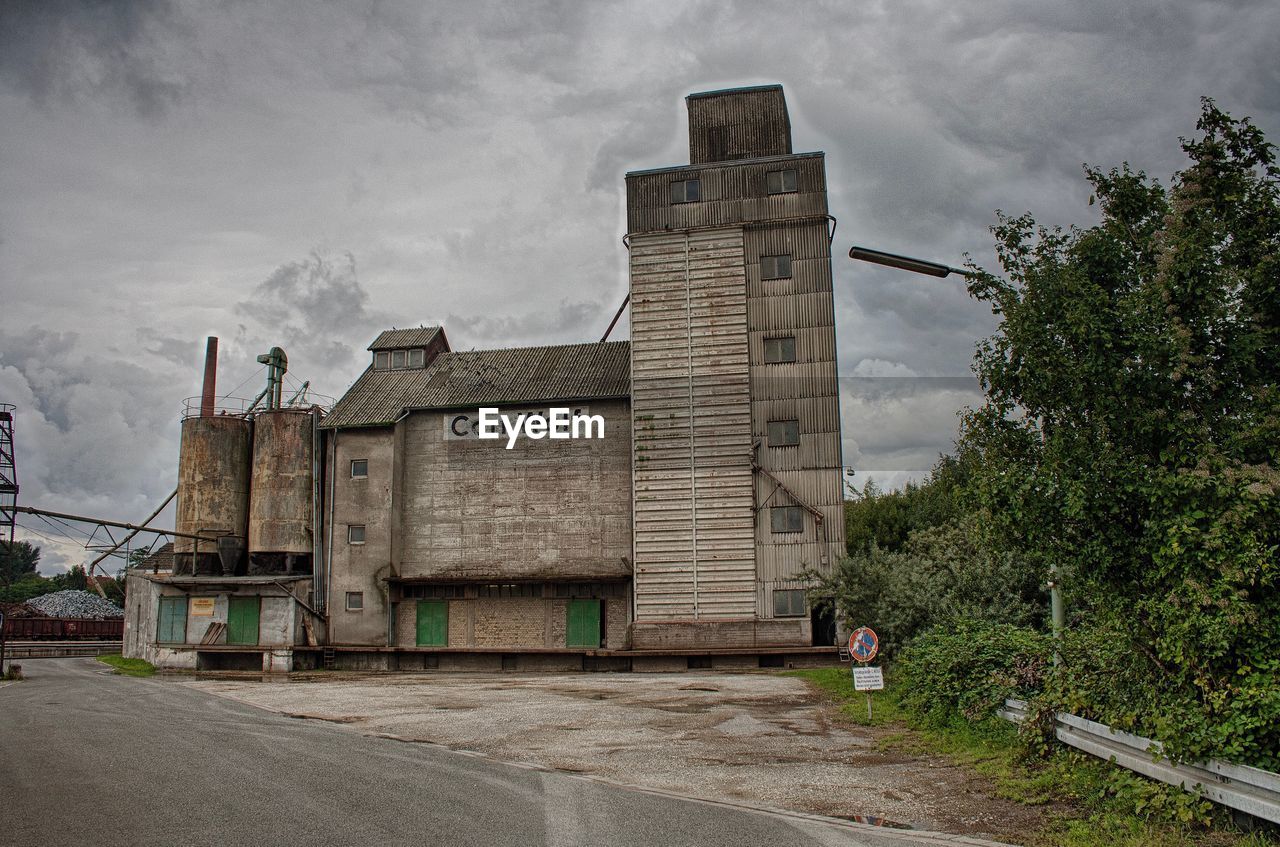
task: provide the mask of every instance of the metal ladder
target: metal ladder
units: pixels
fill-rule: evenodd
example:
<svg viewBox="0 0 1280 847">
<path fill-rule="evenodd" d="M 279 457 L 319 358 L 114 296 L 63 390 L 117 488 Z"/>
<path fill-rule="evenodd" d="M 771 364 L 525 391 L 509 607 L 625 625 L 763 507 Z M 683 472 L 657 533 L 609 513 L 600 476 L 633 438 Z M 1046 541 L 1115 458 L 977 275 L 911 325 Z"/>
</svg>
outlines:
<svg viewBox="0 0 1280 847">
<path fill-rule="evenodd" d="M 323 648 L 322 657 L 322 667 L 326 670 L 333 670 L 335 666 L 335 650 L 331 647 L 327 646 Z"/>
</svg>

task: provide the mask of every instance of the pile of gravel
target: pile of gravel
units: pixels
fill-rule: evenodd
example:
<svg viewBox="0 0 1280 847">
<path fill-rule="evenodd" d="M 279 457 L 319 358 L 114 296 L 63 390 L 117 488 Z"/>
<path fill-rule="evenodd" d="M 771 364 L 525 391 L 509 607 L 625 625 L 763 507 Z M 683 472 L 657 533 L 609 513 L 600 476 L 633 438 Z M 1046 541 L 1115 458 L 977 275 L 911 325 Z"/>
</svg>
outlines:
<svg viewBox="0 0 1280 847">
<path fill-rule="evenodd" d="M 91 592 L 78 590 L 64 590 L 40 596 L 27 601 L 27 605 L 35 608 L 45 615 L 58 618 L 107 619 L 123 617 L 123 609 Z"/>
</svg>

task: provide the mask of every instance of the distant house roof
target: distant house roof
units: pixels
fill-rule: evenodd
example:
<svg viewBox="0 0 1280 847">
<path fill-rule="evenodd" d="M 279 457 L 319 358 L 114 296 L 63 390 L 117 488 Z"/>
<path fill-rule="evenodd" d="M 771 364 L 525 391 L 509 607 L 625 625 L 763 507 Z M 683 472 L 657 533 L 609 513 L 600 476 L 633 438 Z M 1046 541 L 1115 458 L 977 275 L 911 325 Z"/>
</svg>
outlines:
<svg viewBox="0 0 1280 847">
<path fill-rule="evenodd" d="M 405 329 L 395 329 L 383 331 L 367 349 L 371 351 L 412 348 L 428 346 L 437 336 L 443 334 L 442 328 L 437 326 Z"/>
<path fill-rule="evenodd" d="M 513 404 L 539 401 L 626 398 L 630 392 L 630 349 L 627 341 L 472 351 L 443 352 L 427 368 L 400 370 L 366 370 L 323 420 L 321 427 L 336 428 L 386 425 L 394 422 L 407 409 L 438 409 Z"/>
<path fill-rule="evenodd" d="M 174 558 L 174 545 L 170 542 L 157 549 L 135 566 L 135 569 L 167 571 L 173 570 Z"/>
</svg>

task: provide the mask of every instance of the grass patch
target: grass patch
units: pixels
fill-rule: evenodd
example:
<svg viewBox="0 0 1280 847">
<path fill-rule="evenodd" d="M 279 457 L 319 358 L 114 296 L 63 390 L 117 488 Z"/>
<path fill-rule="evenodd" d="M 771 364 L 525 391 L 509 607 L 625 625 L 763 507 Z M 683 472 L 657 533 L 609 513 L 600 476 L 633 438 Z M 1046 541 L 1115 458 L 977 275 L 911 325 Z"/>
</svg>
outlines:
<svg viewBox="0 0 1280 847">
<path fill-rule="evenodd" d="M 868 719 L 867 692 L 854 692 L 851 675 L 846 671 L 835 668 L 822 668 L 787 671 L 783 675 L 805 678 L 840 706 L 838 711 L 852 723 L 862 726 L 872 726 L 881 727 L 901 724 L 906 717 L 900 705 L 887 689 L 871 692 L 871 719 Z"/>
<path fill-rule="evenodd" d="M 947 722 L 926 724 L 915 717 L 895 698 L 892 679 L 886 674 L 886 690 L 873 692 L 871 721 L 867 720 L 866 693 L 854 691 L 850 674 L 844 667 L 787 671 L 784 675 L 806 679 L 837 707 L 840 714 L 852 724 L 881 728 L 877 742 L 881 748 L 919 755 L 941 755 L 993 781 L 997 796 L 1026 805 L 1041 806 L 1056 802 L 1060 809 L 1046 810 L 1046 826 L 1041 832 L 1025 834 L 1028 847 L 1278 847 L 1280 841 L 1265 833 L 1242 834 L 1234 829 L 1226 811 L 1087 755 L 1062 747 L 1045 759 L 1026 759 L 1014 725 L 997 717 L 975 725 L 957 715 Z M 1135 814 L 1134 808 L 1150 809 L 1149 815 Z"/>
<path fill-rule="evenodd" d="M 97 660 L 114 668 L 116 673 L 134 677 L 150 677 L 156 673 L 156 668 L 151 664 L 143 659 L 131 658 L 125 658 L 118 654 L 105 654 L 97 656 Z"/>
</svg>

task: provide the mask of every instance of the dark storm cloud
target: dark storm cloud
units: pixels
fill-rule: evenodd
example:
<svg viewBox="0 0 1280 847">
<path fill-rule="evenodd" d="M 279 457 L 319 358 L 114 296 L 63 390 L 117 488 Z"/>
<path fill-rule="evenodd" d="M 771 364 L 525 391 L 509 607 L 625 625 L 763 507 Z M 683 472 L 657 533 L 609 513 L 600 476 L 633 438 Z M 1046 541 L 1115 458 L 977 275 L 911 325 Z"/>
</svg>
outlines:
<svg viewBox="0 0 1280 847">
<path fill-rule="evenodd" d="M 0 80 L 44 106 L 55 100 L 82 100 L 122 97 L 143 117 L 158 117 L 181 98 L 188 85 L 178 62 L 173 61 L 166 42 L 180 35 L 183 30 L 168 0 L 39 0 L 35 2 L 6 2 L 0 5 Z"/>
<path fill-rule="evenodd" d="M 166 336 L 153 327 L 138 330 L 137 334 L 140 345 L 146 351 L 178 366 L 189 366 L 193 360 L 193 344 L 191 339 L 178 338 Z"/>
<path fill-rule="evenodd" d="M 176 436 L 178 410 L 169 375 L 94 349 L 75 334 L 33 329 L 15 333 L 0 330 L 0 398 L 19 407 L 15 415 L 15 437 L 19 478 L 24 502 L 57 510 L 100 509 L 89 514 L 108 515 L 168 490 L 177 474 L 171 463 L 177 452 L 155 451 L 155 440 L 138 438 L 139 433 L 150 433 L 163 440 Z"/>
<path fill-rule="evenodd" d="M 236 304 L 235 312 L 253 323 L 254 331 L 242 326 L 239 340 L 245 344 L 254 336 L 265 338 L 259 345 L 283 346 L 293 363 L 305 363 L 308 369 L 333 369 L 348 366 L 354 361 L 356 348 L 365 346 L 379 327 L 382 319 L 368 311 L 369 296 L 358 280 L 355 257 L 349 253 L 329 257 L 313 251 L 308 258 L 283 264 L 254 289 L 250 297 Z"/>
<path fill-rule="evenodd" d="M 445 322 L 446 328 L 455 349 L 506 347 L 599 340 L 613 315 L 614 310 L 600 303 L 588 303 L 563 301 L 553 308 L 538 308 L 526 309 L 514 314 L 494 315 L 467 315 L 449 314 Z"/>
</svg>

